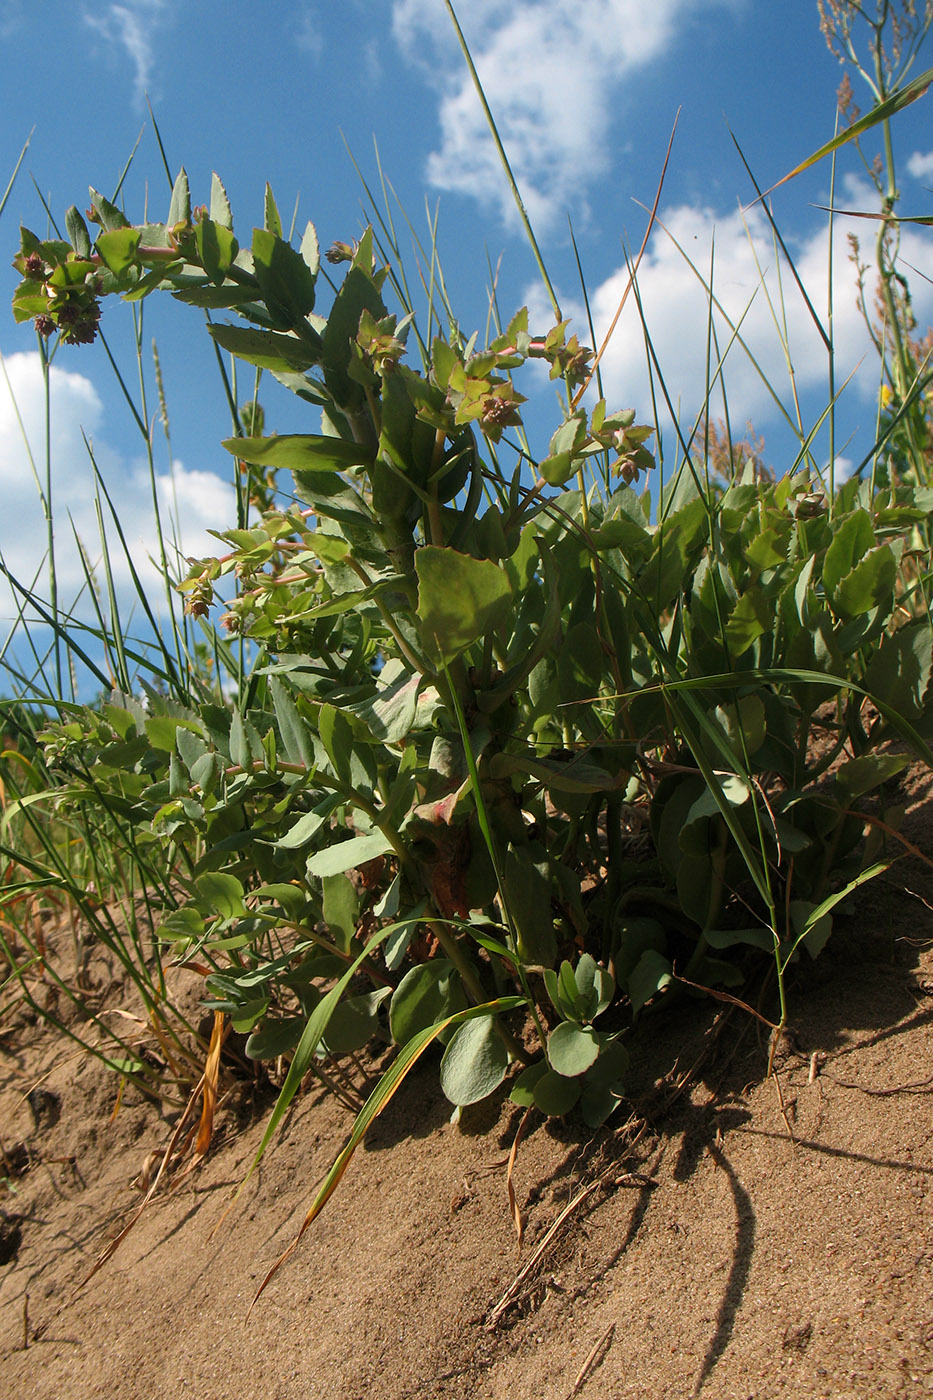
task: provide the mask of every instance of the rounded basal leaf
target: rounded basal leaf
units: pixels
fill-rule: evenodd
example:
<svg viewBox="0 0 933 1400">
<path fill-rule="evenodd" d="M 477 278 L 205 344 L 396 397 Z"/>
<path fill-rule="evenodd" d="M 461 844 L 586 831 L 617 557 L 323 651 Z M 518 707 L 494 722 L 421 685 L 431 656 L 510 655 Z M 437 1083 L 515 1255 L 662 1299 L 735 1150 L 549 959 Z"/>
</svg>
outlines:
<svg viewBox="0 0 933 1400">
<path fill-rule="evenodd" d="M 159 940 L 195 940 L 203 937 L 205 926 L 203 915 L 192 905 L 187 905 L 170 912 L 156 930 Z"/>
<path fill-rule="evenodd" d="M 791 900 L 789 909 L 793 931 L 798 943 L 802 943 L 807 950 L 811 958 L 815 959 L 826 945 L 833 929 L 833 915 L 829 912 L 819 914 L 818 906 L 811 901 Z"/>
<path fill-rule="evenodd" d="M 577 986 L 574 972 L 571 963 L 565 959 L 561 964 L 558 975 L 559 989 L 559 1000 L 557 1008 L 565 1020 L 576 1020 L 576 1008 Z"/>
<path fill-rule="evenodd" d="M 359 923 L 360 900 L 354 883 L 347 874 L 339 873 L 322 880 L 323 891 L 322 914 L 331 940 L 345 953 L 349 951 Z"/>
<path fill-rule="evenodd" d="M 557 972 L 550 968 L 545 968 L 543 974 L 545 985 L 555 1010 L 561 1015 L 562 1008 L 559 979 Z"/>
<path fill-rule="evenodd" d="M 458 1029 L 446 1048 L 441 1062 L 440 1077 L 441 1086 L 445 1095 L 451 1103 L 462 1106 L 480 1101 L 493 1092 L 503 1080 L 508 1068 L 508 1053 L 491 1017 L 483 1016 L 466 1022 Z"/>
<path fill-rule="evenodd" d="M 656 851 L 669 878 L 675 879 L 682 853 L 679 838 L 694 805 L 708 790 L 700 774 L 676 774 L 664 778 L 658 786 L 650 808 L 651 831 Z"/>
<path fill-rule="evenodd" d="M 585 1078 L 587 1084 L 603 1084 L 618 1087 L 628 1069 L 630 1059 L 627 1049 L 620 1041 L 614 1040 L 603 1044 L 599 1058 L 588 1071 Z"/>
<path fill-rule="evenodd" d="M 614 928 L 612 963 L 617 981 L 624 988 L 642 955 L 648 948 L 662 954 L 666 951 L 667 935 L 662 925 L 656 920 L 647 916 L 630 916 L 619 921 Z"/>
<path fill-rule="evenodd" d="M 308 901 L 307 891 L 297 884 L 280 882 L 276 882 L 261 885 L 251 892 L 257 900 L 271 901 L 280 906 L 293 920 L 300 920 Z"/>
<path fill-rule="evenodd" d="M 548 1036 L 548 1059 L 553 1069 L 559 1074 L 565 1076 L 574 1076 L 582 1074 L 592 1065 L 599 1055 L 599 1037 L 592 1028 L 573 1021 L 563 1021 Z"/>
<path fill-rule="evenodd" d="M 548 1116 L 562 1116 L 572 1109 L 580 1097 L 581 1089 L 581 1081 L 575 1078 L 568 1078 L 552 1070 L 547 1070 L 536 1083 L 534 1091 L 534 1101 L 537 1108 Z"/>
<path fill-rule="evenodd" d="M 755 754 L 764 741 L 767 733 L 765 706 L 763 700 L 758 695 L 748 694 L 717 707 L 715 713 L 716 718 L 726 731 L 729 741 L 737 752 L 741 753 L 744 747 L 749 754 Z"/>
<path fill-rule="evenodd" d="M 601 1126 L 618 1106 L 622 1099 L 621 1089 L 601 1083 L 588 1083 L 584 1084 L 581 1099 L 581 1114 L 588 1127 L 595 1128 Z"/>
<path fill-rule="evenodd" d="M 378 1012 L 379 1006 L 392 991 L 388 988 L 381 988 L 373 992 L 348 999 L 338 1004 L 330 1019 L 323 1039 L 328 1050 L 338 1054 L 349 1053 L 360 1049 L 378 1032 L 379 1026 Z"/>
<path fill-rule="evenodd" d="M 467 1003 L 459 977 L 449 959 L 437 958 L 413 968 L 407 973 L 393 993 L 390 1009 L 390 1027 L 393 1040 L 399 1045 L 406 1045 L 417 1032 L 466 1007 Z"/>
<path fill-rule="evenodd" d="M 524 1069 L 514 1081 L 510 1095 L 510 1100 L 519 1106 L 525 1108 L 535 1106 L 535 1093 L 537 1085 L 544 1075 L 550 1072 L 546 1060 L 543 1058 Z"/>
<path fill-rule="evenodd" d="M 745 980 L 745 974 L 734 964 L 722 959 L 704 956 L 694 970 L 694 976 L 698 984 L 703 987 L 726 986 L 741 987 Z M 703 993 L 694 993 L 695 996 Z"/>
<path fill-rule="evenodd" d="M 387 939 L 385 945 L 385 961 L 387 969 L 391 972 L 396 972 L 403 962 L 412 938 L 415 932 L 415 923 L 406 921 L 398 926 L 395 930 Z M 380 916 L 377 908 L 376 913 Z"/>
<path fill-rule="evenodd" d="M 223 872 L 207 871 L 198 876 L 195 882 L 201 905 L 209 911 L 218 913 L 224 918 L 233 918 L 245 915 L 243 884 L 234 876 Z"/>
<path fill-rule="evenodd" d="M 500 860 L 500 870 L 511 912 L 517 926 L 517 952 L 524 962 L 546 967 L 553 963 L 556 953 L 556 942 L 551 905 L 550 871 L 545 861 L 536 861 L 530 856 L 531 844 L 517 849 L 510 847 Z M 566 1014 L 573 1014 L 574 1003 L 571 998 Z M 576 993 L 571 973 L 572 995 Z"/>
<path fill-rule="evenodd" d="M 264 1018 L 269 1006 L 269 996 L 260 996 L 239 1004 L 230 1012 L 232 1029 L 236 1034 L 249 1035 L 257 1024 Z"/>
<path fill-rule="evenodd" d="M 717 897 L 718 891 L 709 854 L 704 850 L 702 854 L 684 853 L 678 868 L 676 882 L 677 898 L 684 913 L 701 927 L 705 926 L 718 910 L 721 899 L 714 910 L 713 902 Z M 710 823 L 702 823 L 707 828 Z"/>
<path fill-rule="evenodd" d="M 584 1077 L 581 1099 L 581 1113 L 587 1125 L 594 1128 L 600 1126 L 610 1115 L 622 1100 L 624 1087 L 623 1080 L 629 1064 L 629 1054 L 620 1042 L 614 1041 L 604 1047 L 598 1059 Z"/>
<path fill-rule="evenodd" d="M 598 630 L 590 621 L 575 622 L 567 630 L 563 645 L 558 653 L 557 668 L 560 691 L 560 700 L 562 704 L 590 699 L 598 687 L 598 678 L 601 674 L 605 659 Z"/>
<path fill-rule="evenodd" d="M 774 936 L 769 929 L 760 926 L 756 927 L 721 930 L 706 930 L 703 935 L 710 947 L 720 950 L 743 945 L 757 948 L 770 953 L 774 948 Z"/>
<path fill-rule="evenodd" d="M 306 1022 L 302 1017 L 268 1018 L 258 1030 L 249 1036 L 245 1048 L 246 1057 L 255 1060 L 271 1060 L 294 1049 L 301 1037 Z"/>
<path fill-rule="evenodd" d="M 668 959 L 653 949 L 647 949 L 642 955 L 628 980 L 628 991 L 634 1015 L 655 995 L 670 983 L 672 967 Z"/>
</svg>

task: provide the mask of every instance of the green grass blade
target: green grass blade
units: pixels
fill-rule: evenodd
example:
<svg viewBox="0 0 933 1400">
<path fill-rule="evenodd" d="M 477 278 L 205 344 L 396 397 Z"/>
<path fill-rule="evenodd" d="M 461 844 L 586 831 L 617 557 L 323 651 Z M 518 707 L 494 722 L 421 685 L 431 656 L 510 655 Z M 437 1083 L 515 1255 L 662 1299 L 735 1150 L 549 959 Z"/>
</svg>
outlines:
<svg viewBox="0 0 933 1400">
<path fill-rule="evenodd" d="M 36 128 L 33 127 L 26 139 L 26 140 L 17 159 L 12 173 L 3 194 L 0 198 L 0 216 L 2 216 L 5 207 L 13 188 L 32 137 Z"/>
<path fill-rule="evenodd" d="M 296 1049 L 275 1105 L 254 1158 L 237 1192 L 241 1191 L 259 1164 L 287 1109 L 296 1094 L 325 1033 L 332 1015 L 341 997 L 362 964 L 381 943 L 393 932 L 415 920 L 401 920 L 382 929 L 371 938 L 334 986 L 313 1010 Z"/>
<path fill-rule="evenodd" d="M 756 203 L 793 178 L 851 141 L 857 139 L 870 129 L 886 121 L 924 95 L 933 81 L 933 69 L 929 69 L 881 102 L 798 165 L 757 198 Z"/>
<path fill-rule="evenodd" d="M 523 226 L 551 304 L 556 323 L 563 319 L 559 303 L 546 267 L 516 180 L 473 60 L 452 4 L 450 0 L 443 0 L 452 23 L 476 92 L 482 107 L 508 183 L 514 198 Z"/>
<path fill-rule="evenodd" d="M 527 1004 L 524 997 L 511 996 L 501 998 L 455 1013 L 416 1034 L 401 1050 L 372 1093 L 355 1121 L 349 1140 L 333 1164 L 313 1201 L 294 1241 L 269 1270 L 256 1292 L 251 1307 L 255 1304 L 277 1271 L 292 1253 L 309 1227 L 321 1212 L 337 1188 L 357 1148 L 371 1125 L 387 1106 L 423 1053 L 445 1030 L 481 1016 L 495 1016 Z"/>
</svg>

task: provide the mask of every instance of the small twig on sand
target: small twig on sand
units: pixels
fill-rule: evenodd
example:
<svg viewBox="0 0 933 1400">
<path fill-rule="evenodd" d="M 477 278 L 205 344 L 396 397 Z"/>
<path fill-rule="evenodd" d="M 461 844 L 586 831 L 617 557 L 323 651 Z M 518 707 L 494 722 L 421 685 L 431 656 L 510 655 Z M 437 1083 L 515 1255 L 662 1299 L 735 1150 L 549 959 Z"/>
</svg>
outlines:
<svg viewBox="0 0 933 1400">
<path fill-rule="evenodd" d="M 511 1217 L 515 1228 L 518 1242 L 518 1249 L 520 1255 L 524 1234 L 524 1221 L 517 1200 L 513 1184 L 513 1172 L 518 1148 L 522 1135 L 532 1111 L 530 1107 L 525 1110 L 515 1135 L 508 1158 L 507 1187 Z"/>
<path fill-rule="evenodd" d="M 583 1388 L 590 1374 L 603 1360 L 613 1339 L 615 1327 L 613 1322 L 595 1344 L 586 1358 L 567 1396 L 567 1400 L 573 1400 Z"/>
<path fill-rule="evenodd" d="M 598 1178 L 585 1187 L 574 1197 L 567 1204 L 552 1224 L 529 1259 L 489 1314 L 485 1326 L 490 1330 L 494 1328 L 518 1294 L 524 1282 L 537 1266 L 561 1226 L 573 1211 L 602 1185 L 602 1181 Z"/>
</svg>

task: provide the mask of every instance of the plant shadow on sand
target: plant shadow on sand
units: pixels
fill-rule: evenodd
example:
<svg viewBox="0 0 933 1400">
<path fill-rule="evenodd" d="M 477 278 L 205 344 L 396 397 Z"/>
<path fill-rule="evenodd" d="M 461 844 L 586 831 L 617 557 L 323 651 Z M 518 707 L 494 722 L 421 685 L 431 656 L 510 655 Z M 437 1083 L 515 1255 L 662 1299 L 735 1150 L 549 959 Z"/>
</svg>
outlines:
<svg viewBox="0 0 933 1400">
<path fill-rule="evenodd" d="M 768 1044 L 739 1010 L 693 1000 L 640 1035 L 633 1063 L 633 1096 L 648 1126 L 634 1151 L 622 1127 L 588 1134 L 571 1121 L 531 1124 L 517 1151 L 513 1178 L 526 1232 L 520 1260 L 508 1216 L 503 1164 L 522 1115 L 508 1102 L 452 1125 L 431 1064 L 422 1065 L 385 1113 L 327 1209 L 251 1316 L 252 1344 L 226 1336 L 233 1364 L 255 1346 L 265 1357 L 243 1395 L 289 1395 L 288 1377 L 300 1376 L 304 1395 L 360 1395 L 378 1377 L 385 1397 L 532 1394 L 564 1400 L 595 1345 L 609 1337 L 583 1381 L 593 1395 L 815 1395 L 913 1394 L 909 1375 L 930 1376 L 931 1354 L 919 1299 L 932 1262 L 918 1220 L 929 1184 L 929 1099 L 922 1091 L 933 1034 L 928 911 L 892 882 L 864 890 L 819 963 L 800 966 L 790 992 L 795 1036 L 777 1058 L 784 1110 L 766 1078 Z M 12 1396 L 52 1397 L 65 1382 L 78 1400 L 129 1374 L 124 1394 L 168 1395 L 172 1376 L 185 1375 L 207 1396 L 225 1394 L 205 1344 L 209 1319 L 244 1315 L 258 1279 L 292 1235 L 350 1117 L 340 1106 L 313 1093 L 297 1104 L 276 1147 L 216 1235 L 210 1236 L 253 1149 L 259 1124 L 232 1132 L 177 1196 L 159 1196 L 108 1265 L 55 1316 L 104 1240 L 134 1203 L 126 1185 L 152 1137 L 152 1110 L 127 1104 L 105 1132 L 113 1084 L 94 1066 L 49 1075 L 49 1091 L 61 1095 L 61 1118 L 23 1133 L 34 1163 L 3 1210 L 19 1217 L 21 1244 L 1 1276 L 2 1337 Z M 152 1353 L 150 1328 L 183 1296 L 207 1287 L 206 1302 L 169 1331 L 162 1356 Z M 492 1326 L 489 1317 L 563 1210 L 580 1198 Z M 32 1070 L 36 1041 L 6 1062 L 17 1085 Z M 121 1361 L 106 1355 L 114 1327 L 122 1332 Z M 899 882 L 921 891 L 930 884 L 915 870 Z M 701 1062 L 672 1105 L 671 1091 L 696 1061 Z M 909 1378 L 900 1391 L 879 1388 L 883 1376 Z M 69 1145 L 81 1176 L 61 1162 Z"/>
</svg>

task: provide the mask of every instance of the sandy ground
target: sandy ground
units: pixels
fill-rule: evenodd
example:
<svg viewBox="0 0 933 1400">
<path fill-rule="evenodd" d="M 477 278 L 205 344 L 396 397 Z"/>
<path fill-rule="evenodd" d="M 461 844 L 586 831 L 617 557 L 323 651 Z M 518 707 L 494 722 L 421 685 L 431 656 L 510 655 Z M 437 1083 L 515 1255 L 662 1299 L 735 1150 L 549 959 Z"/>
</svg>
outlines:
<svg viewBox="0 0 933 1400">
<path fill-rule="evenodd" d="M 0 1036 L 0 1135 L 8 1164 L 0 1181 L 0 1395 L 5 1400 L 159 1400 L 191 1394 L 203 1400 L 525 1400 L 681 1400 L 933 1397 L 933 928 L 931 871 L 913 861 L 861 890 L 820 961 L 802 969 L 791 992 L 795 1038 L 780 1047 L 778 1084 L 764 1076 L 768 1049 L 744 1013 L 697 1002 L 647 1027 L 637 1042 L 632 1096 L 642 1115 L 588 1135 L 579 1123 L 529 1120 L 517 1153 L 513 1180 L 526 1228 L 521 1254 L 508 1210 L 505 1162 L 522 1114 L 503 1097 L 450 1122 L 433 1061 L 422 1064 L 359 1150 L 334 1198 L 248 1314 L 257 1285 L 297 1232 L 314 1190 L 348 1134 L 352 1115 L 316 1091 L 300 1097 L 259 1170 L 226 1214 L 262 1132 L 263 1118 L 242 1087 L 221 1112 L 211 1154 L 175 1191 L 158 1193 L 108 1262 L 80 1288 L 95 1259 L 140 1203 L 134 1180 L 148 1154 L 166 1143 L 171 1129 L 146 1102 L 126 1100 L 113 1120 L 115 1079 L 35 1023 L 9 1017 Z M 684 1070 L 700 1061 L 690 1084 L 665 1108 Z"/>
</svg>

